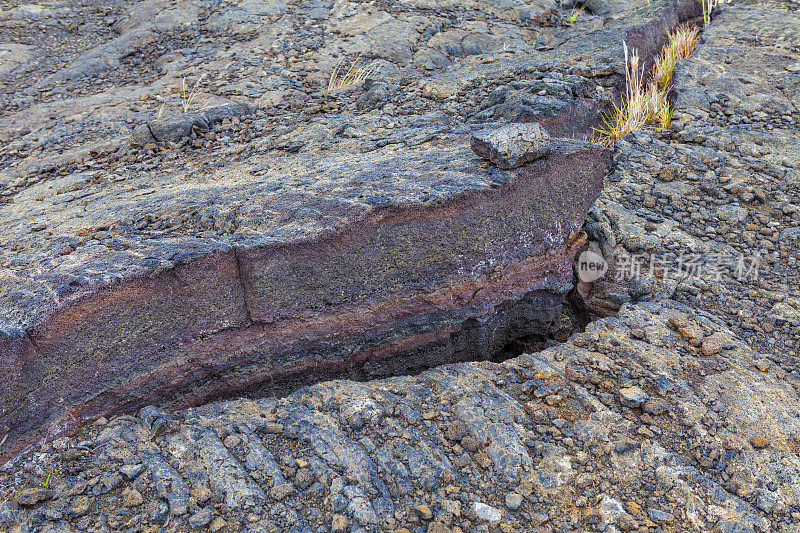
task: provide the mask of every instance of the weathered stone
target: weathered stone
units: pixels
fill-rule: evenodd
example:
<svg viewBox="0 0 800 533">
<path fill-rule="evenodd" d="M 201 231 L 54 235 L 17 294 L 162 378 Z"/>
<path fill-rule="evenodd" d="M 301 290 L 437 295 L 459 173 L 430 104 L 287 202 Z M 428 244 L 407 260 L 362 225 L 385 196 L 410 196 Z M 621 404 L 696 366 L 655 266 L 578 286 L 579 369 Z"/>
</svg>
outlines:
<svg viewBox="0 0 800 533">
<path fill-rule="evenodd" d="M 511 510 L 514 511 L 518 510 L 522 504 L 523 500 L 522 494 L 514 493 L 510 493 L 506 495 L 505 500 L 506 507 Z"/>
<path fill-rule="evenodd" d="M 68 515 L 73 518 L 80 517 L 87 513 L 91 505 L 91 501 L 88 496 L 78 496 L 73 499 L 67 511 Z"/>
<path fill-rule="evenodd" d="M 52 491 L 42 487 L 34 488 L 22 490 L 17 496 L 16 500 L 20 505 L 27 506 L 31 506 L 50 499 L 53 497 Z"/>
<path fill-rule="evenodd" d="M 206 508 L 199 511 L 191 516 L 188 521 L 190 527 L 194 529 L 200 528 L 208 525 L 211 521 L 213 516 L 210 510 Z"/>
<path fill-rule="evenodd" d="M 620 401 L 624 404 L 630 407 L 642 407 L 649 398 L 649 396 L 641 388 L 634 386 L 620 389 L 619 393 Z"/>
<path fill-rule="evenodd" d="M 551 142 L 550 135 L 537 123 L 521 123 L 508 125 L 495 129 L 488 129 L 474 133 L 471 138 L 471 145 L 474 152 L 479 156 L 490 161 L 500 169 L 513 169 L 547 155 L 551 149 Z"/>
<path fill-rule="evenodd" d="M 166 404 L 178 408 L 244 389 L 268 391 L 308 375 L 303 359 L 313 353 L 315 380 L 332 374 L 369 353 L 370 375 L 390 374 L 396 368 L 486 357 L 520 335 L 547 331 L 571 285 L 573 257 L 583 238 L 577 234 L 608 167 L 608 150 L 588 143 L 557 141 L 550 155 L 509 174 L 476 167 L 462 137 L 443 145 L 411 151 L 402 157 L 360 161 L 357 181 L 351 169 L 332 160 L 329 167 L 315 163 L 310 175 L 325 174 L 285 197 L 287 221 L 268 228 L 247 228 L 254 221 L 239 210 L 236 234 L 208 239 L 185 234 L 163 239 L 139 239 L 134 228 L 117 230 L 128 251 L 96 247 L 73 253 L 66 262 L 53 256 L 50 270 L 11 277 L 1 288 L 0 381 L 8 392 L 0 398 L 0 423 L 12 428 L 3 454 L 14 453 L 20 437 L 63 425 L 69 404 L 70 422 L 171 398 Z M 166 187 L 159 198 L 130 204 L 130 212 L 97 209 L 92 225 L 113 224 L 112 219 L 170 215 L 198 200 L 179 188 Z M 218 203 L 276 207 L 284 202 L 254 181 L 250 193 L 242 186 L 206 191 Z M 53 210 L 65 235 L 81 232 L 86 220 Z M 339 188 L 347 188 L 353 200 L 342 205 Z M 458 161 L 462 168 L 457 172 L 435 170 Z M 313 198 L 288 206 L 314 189 Z M 318 219 L 319 209 L 330 211 L 330 217 Z M 294 171 L 286 176 L 287 185 L 297 177 Z M 38 395 L 36 404 L 22 398 Z"/>
<path fill-rule="evenodd" d="M 294 486 L 290 483 L 285 483 L 287 484 L 278 485 L 274 487 L 270 490 L 269 495 L 273 500 L 280 501 L 284 499 L 294 492 Z"/>
<path fill-rule="evenodd" d="M 156 142 L 179 141 L 184 138 L 190 137 L 194 128 L 200 131 L 207 131 L 209 127 L 208 123 L 204 116 L 193 113 L 186 113 L 184 114 L 171 116 L 152 120 L 146 125 Z"/>
<path fill-rule="evenodd" d="M 17 501 L 4 501 L 0 503 L 0 524 L 6 524 L 9 522 L 15 522 L 20 516 L 20 507 Z"/>
<path fill-rule="evenodd" d="M 451 533 L 450 528 L 439 522 L 431 522 L 428 526 L 426 532 L 429 533 Z"/>
<path fill-rule="evenodd" d="M 206 110 L 203 114 L 205 120 L 210 127 L 227 119 L 241 118 L 254 112 L 252 107 L 245 103 L 238 103 L 232 102 L 223 105 L 215 106 Z"/>
<path fill-rule="evenodd" d="M 718 354 L 726 344 L 726 340 L 723 336 L 718 333 L 715 333 L 703 339 L 701 347 L 702 353 L 707 356 Z"/>
<path fill-rule="evenodd" d="M 643 410 L 648 413 L 652 415 L 661 415 L 669 411 L 669 403 L 662 399 L 648 399 L 643 405 Z"/>
<path fill-rule="evenodd" d="M 125 465 L 120 468 L 120 473 L 128 479 L 130 480 L 134 479 L 140 475 L 144 471 L 145 467 L 143 464 L 138 464 L 136 465 Z"/>
<path fill-rule="evenodd" d="M 675 517 L 671 514 L 657 509 L 648 509 L 648 515 L 653 522 L 660 524 L 673 522 Z"/>
<path fill-rule="evenodd" d="M 767 359 L 761 358 L 759 358 L 754 361 L 754 365 L 758 370 L 762 372 L 766 372 L 770 367 L 772 363 Z"/>
<path fill-rule="evenodd" d="M 226 119 L 239 118 L 252 113 L 252 109 L 249 105 L 240 103 L 227 103 L 209 109 L 202 113 L 190 112 L 153 119 L 146 124 L 138 125 L 131 134 L 131 144 L 135 146 L 143 146 L 152 142 L 165 142 L 169 141 L 176 142 L 191 136 L 193 127 L 200 131 L 205 131 Z"/>
<path fill-rule="evenodd" d="M 420 504 L 415 507 L 415 511 L 421 520 L 429 521 L 433 518 L 433 513 L 429 506 L 425 504 Z"/>
<path fill-rule="evenodd" d="M 472 511 L 478 519 L 491 525 L 498 525 L 502 519 L 502 511 L 496 508 L 480 502 L 473 502 L 472 507 Z"/>
<path fill-rule="evenodd" d="M 125 507 L 135 507 L 141 505 L 144 501 L 142 496 L 140 492 L 134 489 L 127 489 L 122 494 L 123 498 L 123 502 L 122 502 Z"/>
</svg>

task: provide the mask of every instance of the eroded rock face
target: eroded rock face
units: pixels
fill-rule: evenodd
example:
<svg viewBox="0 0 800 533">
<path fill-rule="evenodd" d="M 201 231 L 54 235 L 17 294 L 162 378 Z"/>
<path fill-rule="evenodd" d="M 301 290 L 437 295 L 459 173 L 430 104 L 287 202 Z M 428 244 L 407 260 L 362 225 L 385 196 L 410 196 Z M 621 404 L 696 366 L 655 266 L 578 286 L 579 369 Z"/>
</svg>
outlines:
<svg viewBox="0 0 800 533">
<path fill-rule="evenodd" d="M 317 162 L 329 183 L 315 182 L 316 196 L 289 208 L 294 197 L 310 192 L 302 186 L 268 192 L 256 182 L 233 190 L 213 186 L 191 201 L 217 201 L 251 210 L 284 207 L 283 220 L 266 233 L 247 232 L 249 222 L 243 215 L 235 221 L 239 230 L 226 240 L 183 237 L 145 241 L 122 231 L 117 237 L 127 253 L 98 248 L 87 254 L 72 253 L 69 262 L 50 256 L 56 268 L 27 277 L 6 278 L 3 288 L 3 357 L 0 363 L 7 393 L 2 396 L 2 424 L 11 427 L 11 449 L 17 449 L 41 428 L 54 429 L 152 401 L 176 407 L 193 405 L 235 392 L 266 393 L 323 377 L 350 371 L 370 376 L 401 372 L 449 361 L 486 358 L 517 336 L 547 330 L 571 286 L 573 258 L 583 239 L 577 234 L 609 168 L 608 150 L 587 143 L 558 141 L 548 157 L 509 173 L 482 168 L 461 137 L 433 149 L 408 152 L 391 160 L 362 161 L 358 181 L 334 161 Z M 130 207 L 132 217 L 144 208 L 174 210 L 190 202 L 178 186 Z M 55 214 L 49 223 L 80 226 Z"/>
<path fill-rule="evenodd" d="M 136 513 L 144 526 L 163 524 L 167 516 L 179 527 L 213 519 L 232 524 L 246 520 L 254 530 L 353 526 L 376 532 L 411 524 L 428 524 L 431 531 L 501 524 L 514 531 L 538 531 L 532 528 L 629 531 L 654 523 L 666 531 L 768 531 L 786 520 L 800 503 L 800 461 L 793 449 L 800 427 L 797 391 L 778 369 L 758 370 L 756 353 L 719 321 L 673 301 L 623 306 L 618 317 L 599 320 L 564 344 L 500 363 L 474 362 L 447 365 L 412 376 L 401 376 L 361 383 L 339 379 L 301 388 L 285 398 L 238 399 L 173 413 L 150 407 L 85 429 L 74 439 L 60 439 L 27 463 L 76 474 L 54 477 L 48 497 L 65 499 L 71 506 L 86 505 L 86 495 L 69 496 L 86 488 L 83 471 L 98 477 L 88 516 L 108 511 L 110 523 L 123 523 Z M 708 357 L 682 333 L 687 327 L 723 338 L 721 351 Z M 22 520 L 46 509 L 42 494 L 25 492 L 26 507 L 7 510 L 6 520 Z M 86 439 L 97 452 L 90 455 L 71 445 Z M 141 497 L 148 503 L 129 510 L 114 502 L 129 500 L 135 506 Z"/>
<path fill-rule="evenodd" d="M 214 0 L 172 3 L 164 0 L 73 6 L 69 0 L 63 6 L 29 5 L 0 11 L 0 43 L 26 42 L 27 49 L 5 47 L 0 97 L 0 219 L 0 372 L 0 448 L 6 456 L 18 452 L 30 434 L 71 428 L 99 414 L 151 402 L 179 408 L 235 392 L 259 394 L 351 371 L 361 378 L 487 355 L 513 336 L 547 327 L 570 283 L 569 263 L 581 239 L 576 236 L 609 160 L 602 148 L 555 140 L 551 154 L 510 172 L 485 167 L 469 150 L 469 136 L 477 130 L 514 122 L 538 121 L 553 137 L 583 138 L 599 120 L 601 108 L 614 99 L 624 78 L 622 40 L 649 57 L 664 42 L 666 30 L 700 11 L 696 0 L 662 0 L 608 21 L 589 14 L 568 26 L 568 13 L 551 2 L 490 1 L 404 2 L 401 9 L 358 2 L 314 2 L 292 5 L 276 0 L 253 0 L 222 7 Z M 334 69 L 351 67 L 359 57 L 371 70 L 370 79 L 335 91 L 324 91 Z M 232 102 L 253 113 L 208 113 Z"/>
</svg>

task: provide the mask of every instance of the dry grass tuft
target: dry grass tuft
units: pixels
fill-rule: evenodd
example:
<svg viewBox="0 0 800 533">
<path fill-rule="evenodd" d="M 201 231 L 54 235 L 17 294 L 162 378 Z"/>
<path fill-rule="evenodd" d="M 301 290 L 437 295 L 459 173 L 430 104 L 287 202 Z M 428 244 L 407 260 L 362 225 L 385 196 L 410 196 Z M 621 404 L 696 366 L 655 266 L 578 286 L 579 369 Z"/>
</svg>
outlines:
<svg viewBox="0 0 800 533">
<path fill-rule="evenodd" d="M 326 90 L 330 92 L 338 90 L 342 88 L 360 83 L 372 76 L 377 72 L 377 66 L 365 66 L 358 57 L 353 63 L 348 70 L 342 69 L 344 59 L 336 66 L 331 74 Z"/>
<path fill-rule="evenodd" d="M 671 85 L 672 76 L 675 67 L 678 61 L 689 57 L 699 41 L 699 28 L 695 26 L 683 25 L 676 30 L 671 36 L 668 43 L 662 50 L 661 54 L 656 58 L 653 70 L 653 77 L 658 83 L 660 89 L 667 90 Z"/>
<path fill-rule="evenodd" d="M 645 86 L 643 82 L 644 74 L 637 52 L 624 45 L 626 72 L 626 88 L 620 106 L 615 105 L 612 111 L 604 117 L 604 127 L 596 130 L 600 135 L 602 143 L 612 148 L 618 140 L 631 132 L 641 130 L 649 126 L 666 129 L 670 126 L 673 111 L 668 102 L 667 95 L 671 87 L 673 71 L 678 61 L 690 56 L 699 39 L 699 28 L 685 25 L 680 27 L 673 33 L 655 61 L 650 81 Z"/>
<path fill-rule="evenodd" d="M 206 76 L 204 73 L 195 83 L 191 90 L 187 90 L 186 78 L 182 78 L 181 95 L 181 103 L 184 113 L 188 112 L 192 104 L 199 92 L 199 86 L 200 84 Z"/>
<path fill-rule="evenodd" d="M 184 113 L 186 113 L 191 109 L 194 102 L 200 92 L 200 85 L 206 76 L 204 73 L 194 84 L 190 89 L 187 83 L 186 77 L 182 78 L 180 89 L 178 90 L 179 96 L 179 104 Z M 158 111 L 156 118 L 161 118 L 164 113 L 168 100 L 164 100 Z"/>
<path fill-rule="evenodd" d="M 704 23 L 704 27 L 707 27 L 710 23 L 711 19 L 711 15 L 714 9 L 720 4 L 720 0 L 701 0 L 702 4 L 703 17 Z"/>
</svg>

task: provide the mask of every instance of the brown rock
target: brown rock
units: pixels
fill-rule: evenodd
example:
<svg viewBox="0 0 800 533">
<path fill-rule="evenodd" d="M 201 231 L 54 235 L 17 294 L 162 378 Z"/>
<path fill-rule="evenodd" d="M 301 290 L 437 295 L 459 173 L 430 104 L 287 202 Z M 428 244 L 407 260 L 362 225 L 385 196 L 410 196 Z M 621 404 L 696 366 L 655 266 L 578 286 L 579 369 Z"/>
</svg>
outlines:
<svg viewBox="0 0 800 533">
<path fill-rule="evenodd" d="M 333 516 L 331 528 L 332 533 L 346 533 L 348 525 L 348 521 L 346 517 L 340 514 L 336 514 Z"/>
<path fill-rule="evenodd" d="M 427 521 L 431 520 L 433 516 L 433 513 L 429 506 L 425 504 L 418 504 L 414 509 L 417 515 L 421 519 Z"/>
<path fill-rule="evenodd" d="M 17 495 L 16 500 L 19 505 L 26 506 L 32 506 L 44 501 L 50 500 L 53 496 L 52 491 L 42 487 L 35 487 L 22 490 Z"/>
<path fill-rule="evenodd" d="M 227 522 L 223 519 L 219 517 L 215 517 L 209 525 L 209 528 L 212 533 L 216 533 L 221 530 L 227 526 Z"/>
<path fill-rule="evenodd" d="M 759 358 L 754 361 L 754 365 L 758 370 L 762 372 L 766 372 L 769 368 L 771 366 L 771 362 L 767 359 L 763 358 Z"/>
<path fill-rule="evenodd" d="M 82 516 L 87 513 L 90 507 L 91 502 L 88 496 L 82 495 L 74 498 L 68 509 L 67 513 L 70 517 L 75 518 Z"/>
<path fill-rule="evenodd" d="M 658 398 L 656 399 L 650 399 L 645 402 L 643 406 L 644 411 L 649 414 L 657 416 L 666 413 L 669 409 L 669 403 L 662 399 Z"/>
<path fill-rule="evenodd" d="M 623 513 L 620 517 L 618 522 L 621 530 L 626 531 L 630 531 L 635 530 L 639 528 L 639 523 L 632 516 L 627 513 Z"/>
<path fill-rule="evenodd" d="M 141 494 L 138 490 L 126 488 L 122 493 L 123 499 L 123 506 L 128 507 L 135 507 L 141 505 L 143 502 L 143 498 Z"/>
<path fill-rule="evenodd" d="M 701 349 L 703 354 L 707 356 L 718 354 L 722 349 L 726 343 L 726 339 L 721 333 L 717 332 L 703 339 Z"/>
</svg>

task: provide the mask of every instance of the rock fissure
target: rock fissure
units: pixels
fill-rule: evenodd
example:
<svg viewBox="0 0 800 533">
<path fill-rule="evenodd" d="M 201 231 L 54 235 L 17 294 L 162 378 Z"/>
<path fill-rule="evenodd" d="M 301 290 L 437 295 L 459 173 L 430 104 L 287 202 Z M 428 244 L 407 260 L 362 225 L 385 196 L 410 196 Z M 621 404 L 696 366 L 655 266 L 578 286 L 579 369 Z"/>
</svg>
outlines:
<svg viewBox="0 0 800 533">
<path fill-rule="evenodd" d="M 236 277 L 241 288 L 243 303 L 243 308 L 247 323 L 247 325 L 252 325 L 256 323 L 253 319 L 252 314 L 250 311 L 248 301 L 248 293 L 245 281 L 240 254 L 238 248 L 234 246 L 232 249 L 236 262 Z"/>
</svg>

